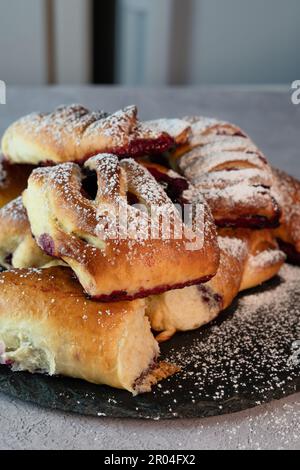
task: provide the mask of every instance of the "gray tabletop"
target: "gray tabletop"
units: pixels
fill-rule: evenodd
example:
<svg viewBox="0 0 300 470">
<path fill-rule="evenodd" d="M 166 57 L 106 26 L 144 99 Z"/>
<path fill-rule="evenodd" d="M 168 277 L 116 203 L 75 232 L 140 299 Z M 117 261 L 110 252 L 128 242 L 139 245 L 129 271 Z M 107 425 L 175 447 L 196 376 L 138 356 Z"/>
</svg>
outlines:
<svg viewBox="0 0 300 470">
<path fill-rule="evenodd" d="M 219 418 L 149 422 L 144 421 L 102 418 L 98 419 L 45 410 L 0 394 L 0 422 L 1 430 L 0 449 L 196 449 L 300 449 L 300 394 L 247 411 Z M 129 104 L 137 104 L 142 118 L 181 116 L 189 114 L 205 115 L 233 121 L 247 131 L 273 164 L 300 177 L 299 148 L 300 106 L 292 105 L 290 90 L 274 91 L 258 91 L 203 88 L 170 88 L 155 90 L 94 87 L 14 88 L 8 86 L 7 105 L 0 105 L 0 134 L 16 118 L 33 111 L 47 111 L 62 103 L 81 103 L 91 108 L 112 111 Z"/>
</svg>

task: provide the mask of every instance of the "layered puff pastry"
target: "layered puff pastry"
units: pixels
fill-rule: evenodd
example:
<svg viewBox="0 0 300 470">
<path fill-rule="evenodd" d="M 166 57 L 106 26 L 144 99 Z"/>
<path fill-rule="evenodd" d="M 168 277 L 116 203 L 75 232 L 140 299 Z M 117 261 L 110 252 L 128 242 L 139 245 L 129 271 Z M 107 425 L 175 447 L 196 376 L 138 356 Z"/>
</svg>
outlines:
<svg viewBox="0 0 300 470">
<path fill-rule="evenodd" d="M 271 230 L 254 231 L 245 229 L 222 229 L 219 234 L 218 240 L 221 251 L 220 265 L 216 276 L 207 283 L 174 291 L 170 291 L 158 296 L 151 296 L 146 299 L 146 312 L 149 317 L 153 330 L 158 331 L 157 341 L 162 342 L 168 340 L 178 331 L 194 330 L 212 321 L 224 310 L 231 305 L 239 292 L 255 287 L 274 277 L 279 271 L 285 261 L 285 256 L 278 246 Z"/>
<path fill-rule="evenodd" d="M 283 251 L 287 254 L 289 262 L 297 264 L 300 264 L 300 181 L 287 174 L 281 170 L 273 169 L 274 175 L 276 179 L 276 191 L 280 196 L 280 200 L 283 210 L 280 226 L 279 228 L 275 230 L 275 234 Z"/>
<path fill-rule="evenodd" d="M 0 157 L 0 208 L 2 207 L 12 200 L 19 196 L 26 187 L 28 178 L 30 174 L 34 167 L 30 165 L 19 165 L 11 164 L 5 160 L 1 155 Z"/>
<path fill-rule="evenodd" d="M 84 171 L 76 164 L 68 163 L 52 167 L 36 169 L 31 175 L 23 199 L 29 219 L 32 232 L 40 248 L 48 255 L 62 260 L 74 270 L 81 284 L 89 295 L 102 301 L 131 300 L 207 281 L 217 272 L 219 261 L 219 251 L 215 227 L 208 206 L 199 195 L 193 199 L 190 227 L 184 225 L 180 213 L 165 191 L 148 170 L 138 163 L 131 159 L 118 160 L 116 156 L 109 154 L 102 154 L 88 160 L 85 164 Z M 159 216 L 153 227 L 153 211 L 150 218 L 150 211 L 154 208 L 163 208 L 162 216 L 170 222 L 170 232 L 166 238 Z M 127 234 L 123 234 L 124 227 L 117 216 L 120 209 L 125 212 Z M 142 209 L 137 208 L 133 203 L 143 204 Z M 156 234 L 152 236 L 154 227 Z M 196 220 L 199 214 L 200 220 Z"/>
<path fill-rule="evenodd" d="M 191 136 L 186 144 L 177 147 L 176 151 L 171 153 L 169 159 L 172 167 L 184 175 L 205 197 L 210 206 L 217 225 L 221 227 L 239 227 L 259 229 L 278 227 L 281 214 L 281 209 L 272 189 L 275 181 L 272 171 L 263 154 L 244 132 L 238 127 L 232 124 L 202 117 L 184 118 L 191 126 Z"/>
<path fill-rule="evenodd" d="M 93 112 L 80 105 L 71 105 L 69 106 L 61 106 L 51 113 L 34 113 L 22 118 L 11 125 L 4 134 L 2 141 L 2 151 L 6 159 L 14 163 L 45 164 L 68 162 L 83 162 L 93 155 L 105 152 L 111 152 L 119 156 L 137 156 L 146 154 L 161 153 L 176 145 L 174 139 L 166 133 L 160 131 L 153 126 L 149 127 L 137 119 L 137 107 L 131 106 L 111 114 L 101 111 Z"/>
<path fill-rule="evenodd" d="M 149 322 L 145 315 L 145 305 L 143 300 L 109 304 L 102 304 L 88 299 L 69 268 L 56 267 L 45 269 L 13 270 L 0 273 L 1 294 L 0 299 L 0 363 L 9 365 L 16 371 L 24 371 L 44 373 L 50 375 L 63 375 L 85 380 L 97 384 L 104 384 L 129 391 L 134 394 L 150 391 L 151 387 L 158 381 L 178 371 L 176 366 L 158 362 L 159 347 L 151 332 Z"/>
</svg>

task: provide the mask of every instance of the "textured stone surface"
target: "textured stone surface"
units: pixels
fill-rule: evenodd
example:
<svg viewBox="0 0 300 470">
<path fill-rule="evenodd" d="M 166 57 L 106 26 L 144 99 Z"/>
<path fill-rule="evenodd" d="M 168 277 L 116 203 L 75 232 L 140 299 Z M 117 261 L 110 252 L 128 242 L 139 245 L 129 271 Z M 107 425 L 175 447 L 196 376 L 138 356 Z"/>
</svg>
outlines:
<svg viewBox="0 0 300 470">
<path fill-rule="evenodd" d="M 130 420 L 89 418 L 46 410 L 0 395 L 0 413 L 1 433 L 0 448 L 67 448 L 142 449 L 237 448 L 300 448 L 300 399 L 298 394 L 283 400 L 240 413 L 218 418 L 153 422 Z M 179 116 L 189 114 L 201 114 L 223 118 L 235 122 L 245 129 L 266 154 L 272 163 L 300 177 L 299 154 L 299 140 L 300 107 L 291 105 L 289 89 L 282 93 L 251 92 L 216 90 L 201 90 L 196 88 L 153 90 L 97 88 L 8 89 L 7 106 L 0 106 L 0 133 L 13 120 L 22 115 L 35 110 L 47 110 L 61 103 L 80 102 L 93 108 L 103 108 L 109 111 L 134 102 L 140 106 L 142 118 L 151 118 L 159 116 Z"/>
<path fill-rule="evenodd" d="M 64 377 L 49 377 L 36 374 L 16 373 L 5 366 L 0 366 L 0 392 L 31 402 L 44 407 L 100 417 L 163 419 L 206 417 L 228 414 L 250 408 L 300 391 L 300 267 L 285 265 L 279 276 L 261 286 L 239 296 L 230 308 L 215 321 L 202 329 L 175 335 L 171 340 L 161 345 L 161 358 L 181 366 L 181 372 L 163 381 L 149 393 L 133 396 L 127 392 Z"/>
</svg>

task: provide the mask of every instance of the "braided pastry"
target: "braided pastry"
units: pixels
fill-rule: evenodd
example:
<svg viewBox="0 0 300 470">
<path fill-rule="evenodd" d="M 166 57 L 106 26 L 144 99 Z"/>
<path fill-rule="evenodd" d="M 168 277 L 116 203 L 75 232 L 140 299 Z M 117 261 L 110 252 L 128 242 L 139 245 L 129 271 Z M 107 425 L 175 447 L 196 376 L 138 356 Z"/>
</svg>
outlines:
<svg viewBox="0 0 300 470">
<path fill-rule="evenodd" d="M 163 152 L 169 149 L 175 143 L 172 137 L 167 134 L 148 127 L 137 120 L 137 110 L 136 106 L 130 106 L 111 115 L 102 111 L 92 112 L 80 105 L 72 105 L 70 106 L 61 106 L 51 113 L 46 114 L 36 113 L 24 117 L 11 125 L 4 134 L 2 141 L 2 152 L 9 161 L 16 163 L 28 163 L 36 165 L 42 163 L 83 162 L 92 156 L 102 152 L 111 152 L 122 157 L 127 155 L 134 156 Z"/>
<path fill-rule="evenodd" d="M 0 158 L 0 208 L 12 200 L 19 196 L 26 187 L 28 178 L 33 168 L 32 166 L 28 165 L 14 165 L 10 164 L 1 157 Z"/>
<path fill-rule="evenodd" d="M 170 157 L 171 165 L 179 169 L 182 174 L 197 188 L 202 192 L 208 202 L 218 226 L 233 226 L 251 228 L 267 228 L 275 227 L 279 224 L 280 208 L 271 191 L 274 179 L 271 169 L 262 153 L 253 143 L 242 130 L 231 124 L 206 118 L 185 118 L 190 122 L 192 129 L 192 135 L 188 145 L 180 146 Z"/>
<path fill-rule="evenodd" d="M 158 296 L 150 296 L 146 301 L 146 312 L 149 317 L 153 330 L 160 332 L 156 339 L 160 342 L 168 340 L 177 331 L 184 331 L 196 329 L 212 321 L 224 310 L 230 306 L 239 292 L 259 285 L 275 276 L 279 271 L 285 260 L 285 256 L 279 249 L 270 230 L 253 231 L 244 229 L 234 230 L 223 228 L 218 239 L 221 252 L 220 265 L 216 276 L 207 283 L 202 285 L 189 287 L 175 291 L 170 291 Z"/>
<path fill-rule="evenodd" d="M 30 221 L 31 229 L 40 248 L 50 256 L 60 258 L 74 270 L 80 282 L 88 294 L 103 301 L 138 298 L 207 281 L 216 273 L 219 261 L 219 251 L 214 224 L 206 204 L 198 197 L 194 201 L 193 208 L 199 209 L 203 219 L 200 225 L 197 221 L 198 210 L 192 213 L 193 226 L 189 227 L 185 226 L 176 207 L 149 171 L 132 159 L 125 159 L 120 162 L 116 156 L 104 154 L 87 160 L 83 172 L 78 165 L 71 163 L 45 168 L 36 169 L 29 178 L 28 188 L 24 193 L 23 200 Z M 169 218 L 171 237 L 165 237 L 160 223 L 154 226 L 157 235 L 153 237 L 152 220 L 148 212 L 154 207 L 163 208 L 163 214 Z M 128 232 L 123 237 L 123 227 L 116 217 L 121 209 L 125 211 Z M 144 204 L 141 210 L 131 205 L 131 202 Z M 179 228 L 180 235 L 178 238 L 171 235 Z M 84 171 L 88 172 L 84 179 Z"/>
<path fill-rule="evenodd" d="M 48 375 L 60 374 L 127 390 L 135 394 L 150 391 L 152 386 L 160 380 L 178 371 L 178 367 L 158 362 L 159 348 L 151 332 L 149 322 L 145 315 L 145 305 L 143 300 L 110 304 L 102 304 L 88 299 L 69 268 L 57 267 L 43 270 L 12 270 L 0 274 L 1 293 L 0 300 L 0 364 L 9 364 L 14 370 L 44 373 Z"/>
<path fill-rule="evenodd" d="M 297 264 L 300 264 L 300 182 L 279 169 L 273 169 L 276 180 L 275 188 L 278 195 L 280 195 L 280 200 L 283 210 L 280 227 L 274 231 L 279 242 L 281 249 L 287 254 L 289 262 Z"/>
</svg>

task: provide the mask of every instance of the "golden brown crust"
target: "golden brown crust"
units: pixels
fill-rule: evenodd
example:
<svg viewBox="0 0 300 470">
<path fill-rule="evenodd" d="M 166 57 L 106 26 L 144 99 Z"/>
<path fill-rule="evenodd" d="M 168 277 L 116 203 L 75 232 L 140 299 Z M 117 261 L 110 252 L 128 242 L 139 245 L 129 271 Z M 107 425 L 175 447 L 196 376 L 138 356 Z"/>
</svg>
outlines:
<svg viewBox="0 0 300 470">
<path fill-rule="evenodd" d="M 279 271 L 286 260 L 286 256 L 280 249 L 272 231 L 267 229 L 254 231 L 245 229 L 222 229 L 218 232 L 223 236 L 233 237 L 243 241 L 247 246 L 248 252 L 248 256 L 243 270 L 243 274 L 240 286 L 240 291 L 246 290 L 260 285 L 274 277 Z"/>
<path fill-rule="evenodd" d="M 203 201 L 198 200 L 198 207 L 203 210 L 203 222 L 195 232 L 191 228 L 183 227 L 179 214 L 164 191 L 146 169 L 131 159 L 119 161 L 115 156 L 105 154 L 92 158 L 86 164 L 87 169 L 96 171 L 98 179 L 98 189 L 95 199 L 91 200 L 82 194 L 82 173 L 78 166 L 70 163 L 54 167 L 35 170 L 30 178 L 28 188 L 24 194 L 23 200 L 28 213 L 32 231 L 40 247 L 51 256 L 63 259 L 75 272 L 87 293 L 102 300 L 130 299 L 198 283 L 207 279 L 215 274 L 219 261 L 219 252 L 214 225 Z M 159 222 L 157 234 L 153 237 L 149 214 L 130 206 L 127 199 L 129 192 L 148 208 L 158 207 L 170 215 L 171 225 L 171 236 L 163 240 L 162 227 Z M 119 209 L 126 210 L 128 231 L 123 238 L 123 226 L 118 222 L 112 225 L 110 221 L 116 222 Z M 175 238 L 173 229 L 176 225 L 182 228 L 181 238 Z M 140 229 L 136 230 L 136 220 Z"/>
<path fill-rule="evenodd" d="M 79 378 L 98 384 L 104 384 L 128 390 L 134 393 L 150 390 L 151 386 L 160 379 L 176 372 L 174 367 L 154 364 L 159 352 L 158 346 L 152 335 L 149 323 L 144 314 L 144 301 L 125 302 L 110 304 L 102 304 L 88 299 L 69 268 L 56 267 L 48 269 L 16 270 L 8 271 L 0 274 L 1 295 L 0 300 L 0 359 L 2 363 L 12 364 L 14 370 L 28 370 L 32 372 L 43 372 L 51 375 L 58 374 Z"/>
<path fill-rule="evenodd" d="M 300 263 L 300 182 L 283 171 L 277 169 L 273 169 L 276 180 L 275 191 L 280 197 L 283 210 L 280 227 L 275 231 L 275 235 L 280 241 L 282 248 L 287 252 L 289 260 L 298 264 Z"/>
<path fill-rule="evenodd" d="M 270 279 L 278 273 L 285 260 L 285 255 L 279 249 L 271 230 L 254 231 L 243 229 L 221 229 L 219 233 L 219 243 L 221 251 L 220 265 L 216 276 L 207 283 L 199 286 L 193 286 L 177 291 L 171 291 L 158 296 L 152 296 L 146 299 L 146 312 L 149 317 L 152 328 L 161 333 L 156 337 L 159 342 L 168 340 L 177 331 L 183 331 L 195 329 L 212 321 L 225 309 L 230 306 L 240 291 L 257 286 Z"/>
<path fill-rule="evenodd" d="M 19 196 L 26 187 L 28 178 L 30 174 L 34 167 L 30 165 L 16 165 L 10 164 L 1 157 L 0 158 L 0 208 L 12 200 Z"/>
<path fill-rule="evenodd" d="M 164 152 L 174 145 L 174 141 L 172 137 L 161 131 L 149 128 L 144 124 L 138 121 L 136 106 L 131 106 L 110 115 L 102 111 L 92 112 L 80 105 L 73 105 L 69 106 L 61 106 L 51 113 L 44 114 L 40 113 L 33 113 L 12 124 L 5 133 L 2 140 L 2 152 L 9 161 L 16 163 L 28 163 L 37 165 L 41 163 L 82 162 L 94 155 L 101 152 L 112 152 L 120 156 L 128 155 L 133 156 Z"/>
<path fill-rule="evenodd" d="M 274 179 L 271 169 L 262 153 L 242 130 L 231 124 L 207 118 L 186 118 L 192 127 L 192 136 L 188 146 L 179 147 L 169 158 L 173 167 L 177 167 L 186 178 L 203 193 L 211 209 L 216 222 L 220 227 L 227 226 L 254 228 L 272 228 L 278 226 L 280 215 L 280 208 L 271 191 Z"/>
<path fill-rule="evenodd" d="M 145 122 L 146 126 L 157 132 L 163 132 L 169 134 L 173 138 L 176 145 L 181 147 L 184 145 L 188 144 L 189 140 L 191 136 L 191 126 L 187 121 L 179 119 L 156 119 L 158 120 L 147 121 Z"/>
</svg>

